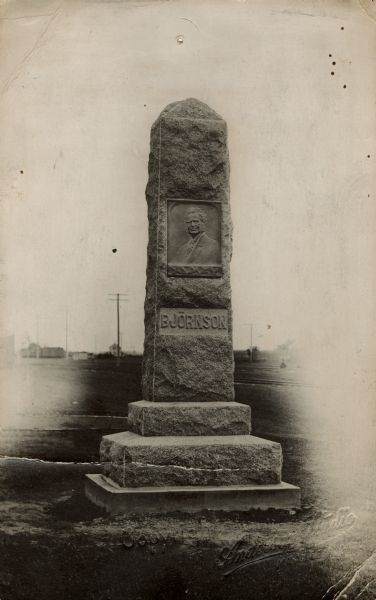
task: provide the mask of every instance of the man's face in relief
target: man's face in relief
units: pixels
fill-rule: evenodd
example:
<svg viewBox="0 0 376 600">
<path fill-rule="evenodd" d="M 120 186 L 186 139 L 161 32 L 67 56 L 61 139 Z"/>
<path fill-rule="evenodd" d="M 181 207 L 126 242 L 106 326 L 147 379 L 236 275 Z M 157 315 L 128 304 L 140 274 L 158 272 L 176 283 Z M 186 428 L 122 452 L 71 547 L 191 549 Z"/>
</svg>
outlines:
<svg viewBox="0 0 376 600">
<path fill-rule="evenodd" d="M 194 237 L 198 235 L 200 233 L 204 231 L 204 223 L 197 214 L 193 213 L 187 215 L 186 221 L 187 229 L 187 230 L 190 235 Z"/>
</svg>

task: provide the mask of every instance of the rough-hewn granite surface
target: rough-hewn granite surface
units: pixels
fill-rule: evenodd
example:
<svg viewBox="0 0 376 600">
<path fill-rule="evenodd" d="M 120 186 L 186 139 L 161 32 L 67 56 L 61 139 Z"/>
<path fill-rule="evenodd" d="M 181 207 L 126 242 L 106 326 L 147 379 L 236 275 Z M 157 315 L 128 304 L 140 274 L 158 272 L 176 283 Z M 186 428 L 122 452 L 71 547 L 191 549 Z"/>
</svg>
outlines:
<svg viewBox="0 0 376 600">
<path fill-rule="evenodd" d="M 213 435 L 238 435 L 250 433 L 250 407 L 244 404 L 233 402 L 186 402 L 164 403 L 144 401 L 128 404 L 128 430 L 144 436 Z"/>
<path fill-rule="evenodd" d="M 148 205 L 149 235 L 145 308 L 145 335 L 143 373 L 143 399 L 153 401 L 231 401 L 234 397 L 231 298 L 230 275 L 229 266 L 232 248 L 232 229 L 229 205 L 229 167 L 226 122 L 205 104 L 194 99 L 189 99 L 171 104 L 163 111 L 152 127 L 149 163 L 149 179 L 146 191 Z M 221 203 L 221 246 L 223 274 L 218 278 L 198 277 L 167 277 L 167 202 L 174 199 L 217 201 Z M 206 336 L 204 331 L 195 336 L 171 335 L 160 335 L 158 325 L 159 308 L 219 308 L 228 310 L 228 336 Z"/>
<path fill-rule="evenodd" d="M 104 474 L 123 487 L 161 486 L 166 485 L 244 485 L 252 482 L 262 484 L 277 483 L 281 482 L 282 457 L 280 444 L 247 435 L 229 436 L 221 436 L 143 437 L 131 432 L 103 436 L 101 446 L 101 460 L 104 464 Z"/>
</svg>

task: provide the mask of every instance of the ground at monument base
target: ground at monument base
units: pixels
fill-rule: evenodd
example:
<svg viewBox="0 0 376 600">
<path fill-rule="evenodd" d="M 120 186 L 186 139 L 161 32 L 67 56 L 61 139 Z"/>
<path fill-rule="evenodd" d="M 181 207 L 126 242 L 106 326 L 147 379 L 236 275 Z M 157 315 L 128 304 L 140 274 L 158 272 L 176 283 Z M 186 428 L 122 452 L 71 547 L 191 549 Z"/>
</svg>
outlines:
<svg viewBox="0 0 376 600">
<path fill-rule="evenodd" d="M 88 499 L 98 506 L 103 507 L 110 515 L 131 513 L 144 514 L 166 514 L 175 512 L 192 513 L 208 510 L 225 511 L 248 511 L 254 509 L 266 510 L 271 509 L 291 510 L 300 508 L 300 488 L 283 482 L 278 484 L 233 486 L 171 486 L 161 487 L 127 488 L 121 487 L 106 477 L 100 474 L 86 474 L 85 492 Z"/>
<path fill-rule="evenodd" d="M 102 473 L 100 464 L 54 463 L 25 459 L 0 459 L 0 506 L 2 563 L 0 571 L 1 600 L 75 600 L 202 600 L 317 600 L 325 595 L 332 600 L 335 592 L 347 595 L 347 600 L 368 600 L 373 597 L 371 588 L 376 577 L 376 552 L 374 572 L 369 571 L 359 593 L 359 577 L 364 563 L 376 549 L 376 506 L 373 491 L 374 463 L 366 474 L 360 471 L 340 480 L 341 488 L 330 486 L 317 461 L 307 459 L 311 454 L 313 442 L 294 437 L 286 445 L 285 478 L 302 487 L 302 510 L 237 512 L 205 511 L 193 514 L 177 513 L 168 515 L 126 514 L 111 515 L 85 497 L 85 473 Z M 328 527 L 328 511 L 336 514 L 338 507 L 346 507 L 358 517 L 351 526 Z M 328 456 L 333 448 L 333 439 L 330 446 L 324 445 L 321 450 Z"/>
</svg>

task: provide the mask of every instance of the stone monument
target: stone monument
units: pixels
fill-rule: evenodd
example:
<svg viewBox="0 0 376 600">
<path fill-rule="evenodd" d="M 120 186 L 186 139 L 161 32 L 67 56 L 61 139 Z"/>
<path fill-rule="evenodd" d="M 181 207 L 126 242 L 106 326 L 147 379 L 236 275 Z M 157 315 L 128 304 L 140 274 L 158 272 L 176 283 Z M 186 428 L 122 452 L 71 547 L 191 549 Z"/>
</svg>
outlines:
<svg viewBox="0 0 376 600">
<path fill-rule="evenodd" d="M 175 510 L 190 512 L 204 509 L 245 510 L 252 508 L 292 508 L 300 505 L 300 489 L 281 481 L 282 455 L 280 444 L 250 435 L 250 407 L 234 401 L 232 326 L 230 266 L 232 247 L 232 230 L 229 199 L 229 164 L 226 122 L 204 103 L 192 98 L 167 105 L 152 127 L 149 163 L 149 179 L 146 191 L 148 205 L 149 235 L 145 308 L 145 336 L 142 380 L 143 400 L 129 404 L 128 431 L 103 437 L 100 452 L 104 475 L 87 475 L 86 492 L 95 503 L 105 506 L 111 512 L 164 512 Z"/>
</svg>

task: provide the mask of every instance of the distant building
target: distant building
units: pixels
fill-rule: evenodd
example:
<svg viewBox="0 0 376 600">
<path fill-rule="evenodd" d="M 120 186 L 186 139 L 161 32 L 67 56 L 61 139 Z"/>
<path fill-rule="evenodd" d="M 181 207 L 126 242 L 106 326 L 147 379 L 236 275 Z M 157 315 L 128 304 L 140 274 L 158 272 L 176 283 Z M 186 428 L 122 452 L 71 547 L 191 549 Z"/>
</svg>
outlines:
<svg viewBox="0 0 376 600">
<path fill-rule="evenodd" d="M 234 359 L 236 363 L 243 362 L 250 362 L 250 352 L 249 354 L 247 350 L 234 350 Z"/>
<path fill-rule="evenodd" d="M 253 346 L 251 355 L 251 348 L 247 348 L 246 350 L 234 350 L 234 355 L 235 363 L 249 362 L 255 363 L 276 362 L 276 360 L 271 352 L 263 350 L 261 351 L 257 346 Z"/>
<path fill-rule="evenodd" d="M 59 347 L 44 347 L 40 349 L 40 358 L 65 358 L 65 351 L 63 348 Z"/>
<path fill-rule="evenodd" d="M 85 351 L 78 351 L 74 352 L 70 352 L 68 356 L 74 360 L 86 360 L 90 358 L 90 353 L 89 353 Z"/>
<path fill-rule="evenodd" d="M 60 347 L 41 347 L 35 343 L 30 343 L 28 347 L 21 349 L 20 353 L 22 358 L 65 358 L 65 350 Z"/>
<path fill-rule="evenodd" d="M 38 344 L 34 343 L 30 343 L 28 347 L 26 348 L 21 349 L 20 353 L 22 358 L 37 358 L 39 357 L 41 352 L 41 348 Z"/>
</svg>

